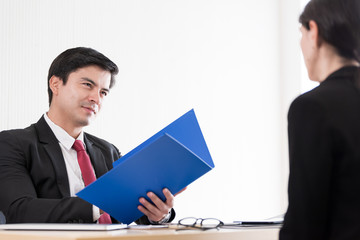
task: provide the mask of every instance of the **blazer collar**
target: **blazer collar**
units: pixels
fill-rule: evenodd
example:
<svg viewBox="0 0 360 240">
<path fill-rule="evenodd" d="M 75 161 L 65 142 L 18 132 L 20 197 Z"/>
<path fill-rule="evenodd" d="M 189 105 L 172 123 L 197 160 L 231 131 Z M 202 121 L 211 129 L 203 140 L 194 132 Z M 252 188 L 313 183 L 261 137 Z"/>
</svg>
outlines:
<svg viewBox="0 0 360 240">
<path fill-rule="evenodd" d="M 327 82 L 325 81 L 340 80 L 344 78 L 349 79 L 354 82 L 358 81 L 359 76 L 360 68 L 356 66 L 345 66 L 335 71 L 328 76 L 322 83 Z"/>
<path fill-rule="evenodd" d="M 67 197 L 70 196 L 70 193 L 68 177 L 66 167 L 59 143 L 54 134 L 46 122 L 43 116 L 39 120 L 35 125 L 35 127 L 39 137 L 39 142 L 43 144 L 44 148 L 52 162 L 56 176 L 57 184 L 60 191 L 63 197 Z"/>
<path fill-rule="evenodd" d="M 106 165 L 105 158 L 102 152 L 100 146 L 99 148 L 95 142 L 94 142 L 89 138 L 87 133 L 84 133 L 84 142 L 86 146 L 86 149 L 88 153 L 97 177 L 98 178 L 104 174 L 108 171 L 108 169 Z"/>
</svg>

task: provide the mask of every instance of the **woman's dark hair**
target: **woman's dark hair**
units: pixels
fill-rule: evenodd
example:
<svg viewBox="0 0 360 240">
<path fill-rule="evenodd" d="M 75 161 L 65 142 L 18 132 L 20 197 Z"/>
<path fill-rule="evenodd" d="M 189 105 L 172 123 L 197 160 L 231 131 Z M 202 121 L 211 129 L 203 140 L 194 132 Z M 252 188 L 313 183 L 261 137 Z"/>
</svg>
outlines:
<svg viewBox="0 0 360 240">
<path fill-rule="evenodd" d="M 118 66 L 114 63 L 108 58 L 101 53 L 93 49 L 89 48 L 81 47 L 76 48 L 68 49 L 55 58 L 51 65 L 49 69 L 48 76 L 48 85 L 49 105 L 51 104 L 52 98 L 52 91 L 50 87 L 49 81 L 52 76 L 56 76 L 62 79 L 64 85 L 66 84 L 69 74 L 75 71 L 80 68 L 92 65 L 95 65 L 111 73 L 110 88 L 115 84 L 115 76 L 118 72 Z"/>
<path fill-rule="evenodd" d="M 353 59 L 360 63 L 360 0 L 311 0 L 306 6 L 303 12 L 300 16 L 299 21 L 303 26 L 309 30 L 309 24 L 310 20 L 316 21 L 318 28 L 320 38 L 335 47 L 339 55 L 348 59 Z"/>
</svg>

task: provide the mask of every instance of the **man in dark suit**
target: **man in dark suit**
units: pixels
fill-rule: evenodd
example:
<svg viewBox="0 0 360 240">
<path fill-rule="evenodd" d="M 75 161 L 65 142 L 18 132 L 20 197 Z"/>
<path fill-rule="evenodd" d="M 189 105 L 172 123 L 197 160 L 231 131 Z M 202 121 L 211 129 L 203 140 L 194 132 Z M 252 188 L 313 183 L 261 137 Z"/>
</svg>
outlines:
<svg viewBox="0 0 360 240">
<path fill-rule="evenodd" d="M 112 163 L 121 156 L 117 148 L 104 140 L 83 132 L 83 127 L 88 125 L 95 117 L 101 108 L 102 102 L 114 84 L 118 68 L 113 62 L 102 54 L 92 49 L 80 47 L 67 50 L 58 56 L 53 62 L 50 68 L 48 77 L 49 111 L 42 116 L 38 122 L 24 129 L 4 131 L 0 133 L 0 210 L 4 213 L 7 223 L 92 223 L 102 219 L 106 213 L 75 195 L 79 190 L 85 187 L 83 170 L 80 165 L 78 151 L 73 148 L 75 141 L 79 140 L 86 150 L 91 174 L 97 178 L 104 174 L 112 168 Z M 160 200 L 152 191 L 148 195 L 152 202 L 148 201 L 144 198 L 140 198 L 139 210 L 146 214 L 136 222 L 143 224 L 170 222 L 176 213 L 172 210 L 174 198 L 169 190 L 164 189 L 165 201 Z"/>
</svg>

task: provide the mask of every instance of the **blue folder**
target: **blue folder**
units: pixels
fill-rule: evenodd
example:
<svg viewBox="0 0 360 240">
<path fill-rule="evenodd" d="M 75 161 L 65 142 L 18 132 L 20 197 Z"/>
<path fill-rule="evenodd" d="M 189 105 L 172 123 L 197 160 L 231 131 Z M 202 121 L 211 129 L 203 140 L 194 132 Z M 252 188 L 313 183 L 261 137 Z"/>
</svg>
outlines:
<svg viewBox="0 0 360 240">
<path fill-rule="evenodd" d="M 196 117 L 194 110 L 192 109 L 118 160 L 114 162 L 113 169 L 76 194 L 81 198 L 100 208 L 122 223 L 129 224 L 144 215 L 137 208 L 140 196 L 146 198 L 146 193 L 151 191 L 158 195 L 161 199 L 166 200 L 161 190 L 166 187 L 174 194 L 178 192 L 197 179 L 212 169 L 214 165 Z"/>
</svg>

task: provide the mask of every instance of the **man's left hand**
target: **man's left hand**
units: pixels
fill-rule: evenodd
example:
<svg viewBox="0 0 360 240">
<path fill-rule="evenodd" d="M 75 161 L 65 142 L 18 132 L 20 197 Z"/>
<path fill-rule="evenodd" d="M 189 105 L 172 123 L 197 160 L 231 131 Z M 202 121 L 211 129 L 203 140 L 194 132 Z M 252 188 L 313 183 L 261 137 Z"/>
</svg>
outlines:
<svg viewBox="0 0 360 240">
<path fill-rule="evenodd" d="M 148 201 L 143 197 L 140 198 L 139 201 L 142 205 L 138 205 L 138 209 L 148 217 L 148 219 L 154 222 L 158 222 L 165 218 L 173 207 L 174 205 L 174 197 L 172 193 L 167 189 L 165 189 L 167 188 L 163 189 L 163 193 L 166 199 L 165 201 L 162 201 L 157 195 L 152 192 L 148 192 L 147 195 L 152 202 L 152 203 Z"/>
</svg>

